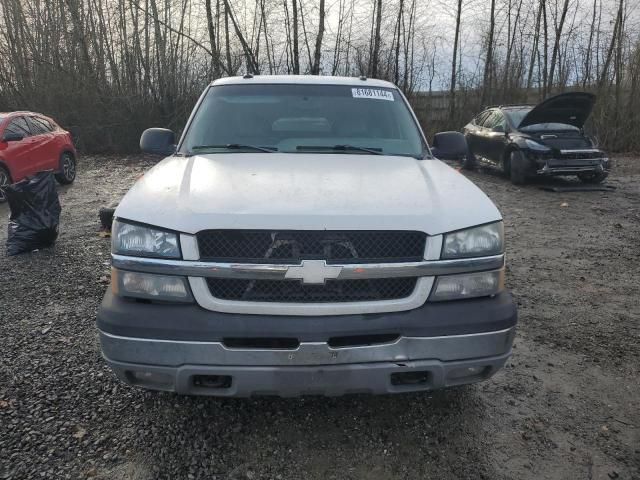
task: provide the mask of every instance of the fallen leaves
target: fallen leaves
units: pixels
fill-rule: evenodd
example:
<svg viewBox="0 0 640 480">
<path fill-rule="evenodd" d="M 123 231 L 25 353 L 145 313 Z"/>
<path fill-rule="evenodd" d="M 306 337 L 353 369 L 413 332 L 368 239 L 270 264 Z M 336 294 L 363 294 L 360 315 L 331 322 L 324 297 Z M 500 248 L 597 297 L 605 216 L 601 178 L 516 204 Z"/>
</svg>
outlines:
<svg viewBox="0 0 640 480">
<path fill-rule="evenodd" d="M 86 477 L 93 477 L 97 476 L 97 469 L 94 467 L 91 468 L 85 472 Z"/>
</svg>

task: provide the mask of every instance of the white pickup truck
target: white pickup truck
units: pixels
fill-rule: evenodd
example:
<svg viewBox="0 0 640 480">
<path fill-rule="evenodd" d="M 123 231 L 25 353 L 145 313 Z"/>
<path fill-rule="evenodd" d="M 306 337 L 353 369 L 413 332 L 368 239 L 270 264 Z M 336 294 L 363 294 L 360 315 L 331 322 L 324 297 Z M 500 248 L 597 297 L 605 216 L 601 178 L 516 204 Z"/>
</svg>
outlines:
<svg viewBox="0 0 640 480">
<path fill-rule="evenodd" d="M 461 133 L 438 133 L 431 150 L 405 97 L 394 85 L 377 79 L 309 76 L 247 76 L 215 80 L 202 94 L 178 142 L 168 129 L 149 129 L 142 134 L 141 150 L 167 156 L 134 185 L 116 209 L 112 237 L 112 282 L 96 318 L 104 358 L 122 381 L 138 386 L 181 393 L 223 396 L 382 393 L 427 390 L 485 380 L 501 368 L 511 353 L 517 318 L 515 303 L 504 287 L 504 235 L 501 215 L 492 202 L 470 181 L 436 158 L 464 156 L 467 148 Z"/>
</svg>

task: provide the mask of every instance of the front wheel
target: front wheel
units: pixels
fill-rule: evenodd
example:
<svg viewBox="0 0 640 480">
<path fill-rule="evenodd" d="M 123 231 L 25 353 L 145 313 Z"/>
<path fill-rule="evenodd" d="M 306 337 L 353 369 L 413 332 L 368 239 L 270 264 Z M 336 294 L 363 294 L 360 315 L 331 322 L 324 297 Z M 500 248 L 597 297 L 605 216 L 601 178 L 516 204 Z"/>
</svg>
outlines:
<svg viewBox="0 0 640 480">
<path fill-rule="evenodd" d="M 10 174 L 4 167 L 0 166 L 0 203 L 6 202 L 7 198 L 3 188 L 11 184 Z"/>
<path fill-rule="evenodd" d="M 517 150 L 510 152 L 510 157 L 509 162 L 508 169 L 511 182 L 516 185 L 521 185 L 525 183 L 527 178 L 526 173 L 526 160 L 521 152 Z"/>
<path fill-rule="evenodd" d="M 608 172 L 604 171 L 599 172 L 588 172 L 580 173 L 576 176 L 584 183 L 591 184 L 598 184 L 603 182 L 608 176 Z"/>
<path fill-rule="evenodd" d="M 75 180 L 76 174 L 76 162 L 74 156 L 69 152 L 65 152 L 61 155 L 60 162 L 60 172 L 55 175 L 56 180 L 61 184 L 65 185 L 70 184 Z"/>
</svg>

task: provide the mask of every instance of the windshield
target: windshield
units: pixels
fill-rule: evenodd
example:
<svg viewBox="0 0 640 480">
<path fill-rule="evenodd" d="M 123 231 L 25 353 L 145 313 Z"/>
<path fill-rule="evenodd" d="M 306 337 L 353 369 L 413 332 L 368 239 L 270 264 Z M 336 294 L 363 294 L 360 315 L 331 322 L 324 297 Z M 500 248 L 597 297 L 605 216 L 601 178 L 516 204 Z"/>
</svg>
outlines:
<svg viewBox="0 0 640 480">
<path fill-rule="evenodd" d="M 380 88 L 356 88 L 340 85 L 249 84 L 213 86 L 209 88 L 186 133 L 179 151 L 185 154 L 274 151 L 292 153 L 336 153 L 401 155 L 423 158 L 425 148 L 415 121 L 402 97 L 394 89 Z"/>
<path fill-rule="evenodd" d="M 553 131 L 564 130 L 579 131 L 579 128 L 572 125 L 561 123 L 544 123 L 534 124 L 518 128 L 518 126 L 529 112 L 534 108 L 532 107 L 526 107 L 528 108 L 504 110 L 506 114 L 514 126 L 521 131 Z"/>
</svg>

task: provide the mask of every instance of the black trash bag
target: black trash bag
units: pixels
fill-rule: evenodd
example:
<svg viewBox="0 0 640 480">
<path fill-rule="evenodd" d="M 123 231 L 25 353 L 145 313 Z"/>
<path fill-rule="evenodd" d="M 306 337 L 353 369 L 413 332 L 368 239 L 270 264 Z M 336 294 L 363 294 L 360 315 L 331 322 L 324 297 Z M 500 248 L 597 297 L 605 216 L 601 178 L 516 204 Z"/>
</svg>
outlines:
<svg viewBox="0 0 640 480">
<path fill-rule="evenodd" d="M 49 172 L 41 172 L 20 182 L 4 187 L 5 192 L 11 212 L 8 228 L 7 251 L 8 256 L 28 252 L 53 245 L 58 235 L 58 228 L 61 209 L 53 174 Z"/>
<path fill-rule="evenodd" d="M 99 217 L 102 228 L 106 230 L 111 230 L 115 211 L 115 208 L 108 207 L 104 207 L 99 209 Z"/>
</svg>

